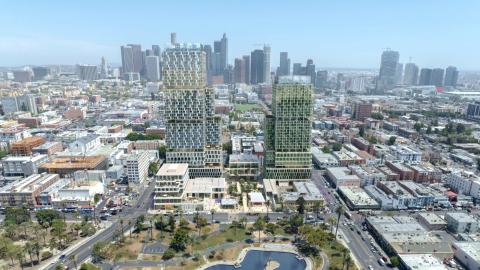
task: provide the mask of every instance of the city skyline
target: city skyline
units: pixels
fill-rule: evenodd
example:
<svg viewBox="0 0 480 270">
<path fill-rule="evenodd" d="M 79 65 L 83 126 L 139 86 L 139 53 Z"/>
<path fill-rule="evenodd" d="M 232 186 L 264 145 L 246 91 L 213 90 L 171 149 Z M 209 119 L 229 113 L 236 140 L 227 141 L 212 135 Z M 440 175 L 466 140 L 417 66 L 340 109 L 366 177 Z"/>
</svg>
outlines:
<svg viewBox="0 0 480 270">
<path fill-rule="evenodd" d="M 400 52 L 400 63 L 414 62 L 420 67 L 434 68 L 455 65 L 461 70 L 479 70 L 477 64 L 470 60 L 480 57 L 475 49 L 477 42 L 473 35 L 477 20 L 473 10 L 478 10 L 479 4 L 473 1 L 466 1 L 461 4 L 442 1 L 403 1 L 399 3 L 386 3 L 372 0 L 360 3 L 352 1 L 321 2 L 303 1 L 298 4 L 283 4 L 272 8 L 270 0 L 258 3 L 252 8 L 253 2 L 234 2 L 224 6 L 215 1 L 204 4 L 188 1 L 179 4 L 157 3 L 146 1 L 128 6 L 118 6 L 108 1 L 96 4 L 93 10 L 88 2 L 76 3 L 61 3 L 54 1 L 46 3 L 27 2 L 5 3 L 0 15 L 0 20 L 6 27 L 0 41 L 0 66 L 12 66 L 58 64 L 99 64 L 103 55 L 110 64 L 120 65 L 121 61 L 118 49 L 122 44 L 141 44 L 144 48 L 157 43 L 163 48 L 169 43 L 170 32 L 177 32 L 177 42 L 211 44 L 225 33 L 229 39 L 228 63 L 233 65 L 234 60 L 268 44 L 271 48 L 271 67 L 273 71 L 279 64 L 279 52 L 288 52 L 292 63 L 305 63 L 310 57 L 320 67 L 343 68 L 378 68 L 382 51 L 387 47 Z M 456 40 L 469 40 L 469 42 L 454 42 L 447 39 L 444 33 L 452 33 Z M 198 20 L 205 31 L 200 31 L 191 25 Z M 182 20 L 177 18 L 178 12 L 162 12 L 173 9 L 182 11 Z M 242 23 L 229 23 L 237 20 L 242 17 Z M 271 12 L 265 17 L 266 8 Z"/>
</svg>

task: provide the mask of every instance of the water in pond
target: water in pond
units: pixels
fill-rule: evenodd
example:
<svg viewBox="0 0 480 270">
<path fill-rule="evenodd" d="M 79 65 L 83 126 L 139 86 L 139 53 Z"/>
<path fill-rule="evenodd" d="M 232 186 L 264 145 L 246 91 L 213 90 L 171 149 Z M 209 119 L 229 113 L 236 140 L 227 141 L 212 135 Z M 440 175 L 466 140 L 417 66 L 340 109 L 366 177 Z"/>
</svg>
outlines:
<svg viewBox="0 0 480 270">
<path fill-rule="evenodd" d="M 247 270 L 264 270 L 267 263 L 269 259 L 277 262 L 281 265 L 275 270 L 306 270 L 306 264 L 304 260 L 297 259 L 296 255 L 292 253 L 286 252 L 267 251 L 253 250 L 249 250 L 244 259 L 241 263 L 241 267 L 236 268 L 232 265 L 219 264 L 207 268 L 207 270 L 232 270 L 236 269 Z"/>
</svg>

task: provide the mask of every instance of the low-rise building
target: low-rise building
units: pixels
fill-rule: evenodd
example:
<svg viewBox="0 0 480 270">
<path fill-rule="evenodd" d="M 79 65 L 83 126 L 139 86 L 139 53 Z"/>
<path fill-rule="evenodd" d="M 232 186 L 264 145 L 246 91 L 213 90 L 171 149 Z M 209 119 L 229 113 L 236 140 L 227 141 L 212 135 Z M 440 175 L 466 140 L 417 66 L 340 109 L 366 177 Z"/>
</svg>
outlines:
<svg viewBox="0 0 480 270">
<path fill-rule="evenodd" d="M 387 180 L 385 174 L 378 170 L 373 167 L 364 166 L 352 165 L 353 166 L 349 166 L 349 167 L 353 174 L 357 175 L 361 180 L 361 182 L 360 186 L 363 187 L 369 185 L 373 185 L 377 182 L 379 181 L 383 181 Z"/>
<path fill-rule="evenodd" d="M 455 233 L 460 233 L 473 234 L 478 232 L 479 228 L 479 221 L 470 215 L 462 212 L 450 212 L 445 214 L 445 219 L 447 223 L 447 229 L 452 232 Z"/>
<path fill-rule="evenodd" d="M 462 170 L 456 170 L 447 175 L 446 174 L 447 185 L 454 190 L 459 193 L 470 196 L 475 200 L 480 200 L 480 178 L 473 172 Z"/>
<path fill-rule="evenodd" d="M 360 178 L 356 175 L 351 173 L 350 169 L 346 167 L 334 167 L 330 168 L 326 169 L 328 180 L 336 187 L 344 186 L 348 186 L 359 187 L 361 182 Z"/>
<path fill-rule="evenodd" d="M 69 144 L 69 151 L 75 153 L 80 153 L 84 155 L 87 154 L 101 146 L 100 137 L 99 135 L 93 134 L 87 134 L 89 135 L 80 138 Z"/>
<path fill-rule="evenodd" d="M 399 162 L 392 162 L 388 161 L 384 164 L 394 172 L 398 174 L 400 180 L 412 180 L 413 178 L 413 170 L 412 170 L 404 164 Z"/>
<path fill-rule="evenodd" d="M 431 254 L 400 254 L 399 257 L 403 269 L 408 270 L 447 270 L 450 269 L 446 267 L 440 259 L 436 257 Z"/>
<path fill-rule="evenodd" d="M 342 151 L 337 151 L 333 152 L 333 154 L 338 161 L 340 166 L 347 166 L 357 164 L 364 164 L 365 160 L 363 159 L 355 153 L 344 149 L 340 150 Z"/>
<path fill-rule="evenodd" d="M 393 209 L 397 209 L 420 208 L 423 207 L 419 199 L 418 199 L 402 187 L 398 182 L 390 181 L 386 181 L 384 182 L 379 182 L 375 185 L 380 189 L 386 194 L 393 199 Z"/>
<path fill-rule="evenodd" d="M 324 169 L 332 167 L 337 167 L 339 166 L 339 162 L 336 157 L 329 153 L 325 153 L 322 151 L 317 147 L 312 147 L 312 157 L 314 164 L 320 168 L 320 169 Z"/>
<path fill-rule="evenodd" d="M 42 154 L 50 156 L 58 152 L 59 152 L 63 151 L 63 147 L 61 143 L 59 142 L 47 142 L 45 143 L 33 148 L 32 151 L 33 154 L 38 153 L 38 154 Z"/>
<path fill-rule="evenodd" d="M 188 164 L 180 163 L 179 164 L 173 163 L 164 164 L 157 173 L 155 179 L 155 187 L 154 208 L 158 210 L 172 210 L 180 208 L 183 200 L 183 196 L 186 185 L 189 178 Z"/>
<path fill-rule="evenodd" d="M 11 206 L 12 207 L 20 207 L 25 205 L 28 207 L 35 207 L 39 204 L 37 200 L 38 195 L 43 191 L 56 182 L 60 179 L 59 175 L 53 174 L 47 174 L 37 174 L 31 175 L 23 179 L 8 184 L 0 189 L 0 202 L 3 207 Z"/>
<path fill-rule="evenodd" d="M 431 164 L 426 162 L 422 162 L 419 164 L 413 164 L 408 167 L 413 171 L 413 176 L 412 180 L 416 182 L 425 183 L 431 183 L 438 182 L 441 180 L 442 174 L 440 170 Z"/>
<path fill-rule="evenodd" d="M 400 145 L 392 145 L 391 147 L 390 145 L 390 150 L 396 161 L 405 162 L 409 162 L 416 163 L 421 161 L 422 159 L 422 152 L 411 147 Z"/>
<path fill-rule="evenodd" d="M 383 173 L 386 177 L 386 181 L 396 181 L 400 180 L 400 175 L 397 173 L 391 170 L 389 167 L 385 166 L 378 166 L 377 169 Z"/>
<path fill-rule="evenodd" d="M 195 178 L 188 180 L 185 189 L 185 194 L 186 198 L 191 199 L 195 199 L 202 200 L 206 198 L 211 199 L 222 199 L 226 196 L 227 186 L 225 178 Z"/>
<path fill-rule="evenodd" d="M 26 130 L 17 129 L 13 128 L 0 128 L 0 149 L 5 150 L 9 149 L 12 143 L 16 142 L 31 136 L 31 134 Z"/>
<path fill-rule="evenodd" d="M 33 156 L 8 156 L 3 159 L 2 160 L 3 174 L 8 177 L 11 176 L 20 176 L 25 177 L 39 172 L 39 167 L 43 164 L 48 161 L 48 155 L 35 155 Z"/>
<path fill-rule="evenodd" d="M 322 209 L 324 205 L 324 200 L 323 196 L 318 188 L 311 182 L 293 182 L 293 191 L 289 192 L 283 192 L 281 195 L 281 200 L 283 207 L 289 209 L 294 210 L 298 208 L 297 200 L 301 197 L 304 199 L 304 206 L 306 211 L 311 211 L 311 212 Z"/>
<path fill-rule="evenodd" d="M 52 196 L 51 201 L 52 206 L 57 209 L 70 208 L 77 208 L 87 206 L 91 206 L 95 205 L 95 197 L 98 193 L 100 195 L 105 193 L 105 187 L 102 182 L 98 181 L 72 181 L 68 184 L 61 188 Z"/>
<path fill-rule="evenodd" d="M 426 231 L 413 217 L 405 216 L 370 216 L 365 219 L 367 228 L 379 244 L 387 254 L 392 255 L 401 256 L 405 254 L 435 254 L 435 257 L 446 258 L 453 256 L 453 251 L 451 247 L 451 243 L 454 239 L 447 232 L 437 231 Z"/>
<path fill-rule="evenodd" d="M 425 228 L 429 230 L 445 230 L 447 226 L 447 225 L 446 221 L 436 214 L 432 212 L 424 212 L 418 214 L 418 219 L 421 224 L 424 225 Z"/>
<path fill-rule="evenodd" d="M 480 269 L 480 242 L 455 242 L 451 245 L 454 251 L 454 257 L 467 269 Z"/>
<path fill-rule="evenodd" d="M 139 140 L 134 142 L 133 143 L 133 149 L 138 150 L 158 150 L 160 147 L 165 145 L 165 141 L 163 140 Z"/>
<path fill-rule="evenodd" d="M 72 174 L 76 171 L 83 170 L 102 170 L 107 169 L 108 161 L 104 156 L 98 155 L 96 156 L 68 156 L 58 157 L 46 162 L 39 167 L 39 172 L 55 173 L 61 176 L 67 176 Z"/>
<path fill-rule="evenodd" d="M 339 193 L 347 205 L 351 210 L 370 209 L 379 209 L 380 207 L 379 203 L 361 188 L 357 187 L 351 187 L 343 186 L 338 188 Z"/>
<path fill-rule="evenodd" d="M 251 154 L 242 153 L 240 154 L 231 154 L 229 157 L 229 176 L 233 179 L 257 180 L 259 173 L 259 160 L 257 155 Z"/>
<path fill-rule="evenodd" d="M 150 163 L 150 159 L 149 155 L 147 151 L 140 151 L 133 153 L 128 156 L 126 162 L 126 171 L 129 183 L 130 184 L 137 184 L 142 183 L 147 180 L 148 176 L 148 171 Z"/>
<path fill-rule="evenodd" d="M 43 144 L 46 141 L 45 138 L 37 136 L 32 136 L 34 137 L 28 137 L 19 141 L 13 143 L 12 142 L 10 151 L 13 155 L 20 156 L 28 156 L 32 154 L 32 150 L 33 148 Z"/>
</svg>

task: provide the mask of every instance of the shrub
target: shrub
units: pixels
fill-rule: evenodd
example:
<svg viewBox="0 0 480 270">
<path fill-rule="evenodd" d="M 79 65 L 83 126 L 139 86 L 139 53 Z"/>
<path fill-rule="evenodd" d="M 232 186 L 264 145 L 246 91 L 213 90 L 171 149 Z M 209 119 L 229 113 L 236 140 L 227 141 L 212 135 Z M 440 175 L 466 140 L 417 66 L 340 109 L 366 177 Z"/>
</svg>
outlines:
<svg viewBox="0 0 480 270">
<path fill-rule="evenodd" d="M 45 251 L 41 253 L 41 260 L 44 260 L 49 258 L 53 256 L 53 254 L 49 251 Z"/>
<path fill-rule="evenodd" d="M 164 260 L 168 260 L 174 257 L 175 255 L 175 250 L 174 250 L 171 248 L 168 249 L 163 253 L 162 258 Z"/>
</svg>

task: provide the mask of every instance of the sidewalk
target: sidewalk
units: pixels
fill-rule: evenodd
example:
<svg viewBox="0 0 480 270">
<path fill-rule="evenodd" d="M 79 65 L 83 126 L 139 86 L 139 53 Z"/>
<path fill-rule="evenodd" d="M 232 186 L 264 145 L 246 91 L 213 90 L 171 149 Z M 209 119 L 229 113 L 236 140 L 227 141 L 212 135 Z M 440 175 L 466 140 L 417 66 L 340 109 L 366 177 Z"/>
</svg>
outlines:
<svg viewBox="0 0 480 270">
<path fill-rule="evenodd" d="M 52 264 L 57 262 L 62 254 L 68 255 L 70 252 L 76 249 L 84 244 L 97 236 L 112 225 L 113 223 L 109 221 L 100 224 L 104 224 L 101 228 L 97 230 L 95 234 L 89 237 L 84 238 L 73 245 L 60 252 L 48 259 L 42 262 L 38 267 L 39 270 L 42 270 L 46 268 Z M 78 262 L 76 263 L 80 263 L 82 262 Z"/>
</svg>

